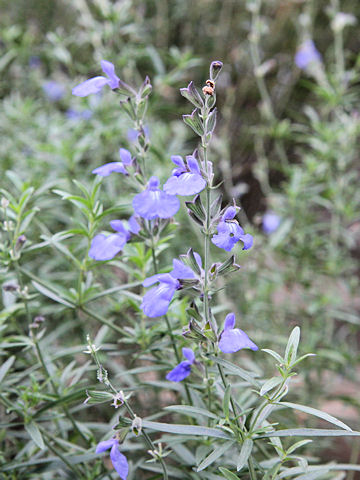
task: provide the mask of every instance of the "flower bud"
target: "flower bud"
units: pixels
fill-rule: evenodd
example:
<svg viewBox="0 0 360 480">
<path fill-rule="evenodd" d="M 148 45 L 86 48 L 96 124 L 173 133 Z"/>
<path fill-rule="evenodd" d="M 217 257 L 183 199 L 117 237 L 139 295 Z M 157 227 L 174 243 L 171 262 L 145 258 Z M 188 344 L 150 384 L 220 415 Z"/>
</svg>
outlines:
<svg viewBox="0 0 360 480">
<path fill-rule="evenodd" d="M 26 241 L 27 240 L 25 235 L 21 235 L 17 238 L 15 246 L 15 250 L 18 251 L 22 248 Z"/>
<path fill-rule="evenodd" d="M 210 79 L 214 81 L 216 80 L 223 66 L 223 63 L 220 61 L 213 61 L 210 66 Z"/>
</svg>

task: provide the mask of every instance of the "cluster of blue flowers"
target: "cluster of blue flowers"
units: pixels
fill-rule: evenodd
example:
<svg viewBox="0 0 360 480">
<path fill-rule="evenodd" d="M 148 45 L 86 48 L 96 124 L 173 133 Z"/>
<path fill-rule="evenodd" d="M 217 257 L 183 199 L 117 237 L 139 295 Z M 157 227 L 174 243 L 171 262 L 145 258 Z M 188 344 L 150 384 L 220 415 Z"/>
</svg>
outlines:
<svg viewBox="0 0 360 480">
<path fill-rule="evenodd" d="M 212 162 L 199 158 L 197 151 L 183 159 L 179 154 L 170 157 L 175 167 L 161 189 L 160 180 L 155 175 L 146 181 L 138 167 L 137 161 L 127 149 L 120 147 L 119 154 L 120 160 L 97 167 L 91 173 L 104 177 L 116 172 L 126 176 L 140 173 L 143 189 L 135 195 L 132 202 L 133 214 L 126 223 L 121 220 L 112 220 L 110 224 L 115 233 L 108 234 L 98 233 L 92 240 L 89 252 L 91 258 L 98 261 L 111 260 L 122 251 L 128 242 L 137 241 L 144 230 L 156 222 L 167 221 L 177 213 L 180 207 L 179 196 L 197 196 L 212 183 L 213 173 Z M 145 288 L 152 287 L 144 296 L 140 308 L 146 316 L 152 318 L 166 315 L 176 291 L 185 288 L 190 284 L 201 294 L 205 287 L 204 280 L 210 274 L 204 270 L 201 256 L 191 250 L 192 267 L 182 259 L 173 259 L 173 269 L 168 273 L 156 273 L 142 282 Z M 211 227 L 211 240 L 214 245 L 228 252 L 232 250 L 239 241 L 243 244 L 243 250 L 249 250 L 253 244 L 253 237 L 245 232 L 236 219 L 238 207 L 229 205 L 214 218 Z M 135 92 L 118 78 L 113 63 L 103 60 L 101 66 L 106 76 L 96 76 L 76 86 L 73 90 L 74 95 L 82 97 L 97 93 L 107 84 L 112 90 Z M 225 353 L 234 353 L 244 348 L 248 348 L 255 351 L 259 348 L 250 340 L 246 333 L 235 327 L 235 315 L 232 313 L 226 316 L 223 329 L 217 337 L 217 343 L 219 350 Z M 125 457 L 119 452 L 119 441 L 116 437 L 99 443 L 96 452 L 102 452 L 111 448 L 110 457 L 115 468 L 122 479 L 126 479 L 128 472 L 128 465 Z M 190 375 L 194 365 L 199 365 L 195 358 L 195 352 L 189 348 L 182 348 L 184 359 L 169 372 L 166 377 L 169 381 L 180 382 Z M 191 82 L 187 89 L 182 89 L 182 94 L 195 104 L 204 105 L 200 95 Z M 193 122 L 197 114 L 195 109 L 186 121 Z M 213 62 L 212 68 L 221 69 L 221 62 Z M 209 84 L 205 93 L 209 94 L 213 88 L 210 79 Z M 132 142 L 137 138 L 136 131 L 131 133 Z M 142 88 L 149 87 L 149 82 L 147 78 Z"/>
</svg>

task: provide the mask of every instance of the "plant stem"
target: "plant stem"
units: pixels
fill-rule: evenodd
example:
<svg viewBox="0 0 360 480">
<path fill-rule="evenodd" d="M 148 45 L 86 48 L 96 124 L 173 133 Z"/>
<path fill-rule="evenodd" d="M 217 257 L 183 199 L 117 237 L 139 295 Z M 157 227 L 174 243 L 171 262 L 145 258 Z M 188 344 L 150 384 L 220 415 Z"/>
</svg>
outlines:
<svg viewBox="0 0 360 480">
<path fill-rule="evenodd" d="M 175 356 L 178 363 L 180 363 L 181 359 L 178 349 L 176 345 L 175 337 L 172 330 L 169 318 L 168 317 L 166 313 L 164 316 L 167 327 L 168 334 L 170 339 Z M 152 242 L 151 250 L 152 254 L 153 264 L 154 273 L 156 274 L 158 273 L 158 269 L 155 252 L 155 248 Z M 186 381 L 184 381 L 184 385 L 189 404 L 193 405 L 190 391 Z"/>
<path fill-rule="evenodd" d="M 144 429 L 141 429 L 141 433 L 150 449 L 155 452 L 155 446 L 149 436 Z M 136 416 L 134 412 L 129 404 L 124 397 L 123 403 L 130 416 L 131 419 L 134 420 Z M 168 475 L 166 465 L 162 458 L 158 458 L 163 470 L 164 480 L 168 480 Z M 109 382 L 108 378 L 105 384 L 115 395 L 118 393 L 110 381 Z M 96 351 L 95 353 L 93 350 L 92 355 L 97 365 L 98 369 L 103 369 L 97 357 Z"/>
</svg>

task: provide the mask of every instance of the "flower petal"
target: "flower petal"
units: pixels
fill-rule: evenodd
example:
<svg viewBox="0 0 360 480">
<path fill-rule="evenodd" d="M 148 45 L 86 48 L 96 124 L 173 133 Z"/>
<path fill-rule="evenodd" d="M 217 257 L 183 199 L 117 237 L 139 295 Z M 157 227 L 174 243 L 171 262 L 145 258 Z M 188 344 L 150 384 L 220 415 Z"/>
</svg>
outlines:
<svg viewBox="0 0 360 480">
<path fill-rule="evenodd" d="M 129 230 L 132 234 L 136 235 L 140 232 L 141 228 L 137 220 L 137 216 L 133 215 L 129 218 L 128 222 L 129 226 Z"/>
<path fill-rule="evenodd" d="M 183 355 L 191 364 L 194 363 L 195 357 L 195 355 L 192 349 L 184 347 L 182 350 Z"/>
<path fill-rule="evenodd" d="M 176 289 L 179 283 L 173 276 L 168 273 L 163 273 L 161 274 L 156 274 L 152 276 L 147 278 L 143 281 L 143 285 L 144 287 L 148 287 L 158 282 L 164 283 L 175 286 Z"/>
<path fill-rule="evenodd" d="M 101 91 L 104 86 L 109 83 L 109 80 L 102 76 L 96 76 L 81 83 L 73 88 L 72 94 L 76 96 L 85 97 L 91 94 L 95 94 Z"/>
<path fill-rule="evenodd" d="M 176 214 L 180 206 L 180 203 L 177 197 L 167 194 L 158 189 L 156 190 L 152 189 L 148 189 L 143 192 L 135 196 L 132 203 L 136 214 L 142 217 L 150 220 L 158 217 L 161 218 L 169 218 Z"/>
<path fill-rule="evenodd" d="M 117 443 L 116 439 L 113 438 L 108 440 L 100 442 L 97 446 L 96 449 L 96 453 L 101 453 L 107 450 L 112 447 L 113 447 L 114 444 L 118 444 Z"/>
<path fill-rule="evenodd" d="M 125 236 L 127 241 L 130 239 L 130 234 L 128 230 L 126 228 L 121 220 L 112 220 L 111 222 L 110 220 L 110 225 L 113 229 L 114 230 L 124 235 Z"/>
<path fill-rule="evenodd" d="M 126 480 L 127 478 L 128 473 L 129 469 L 127 460 L 125 456 L 120 452 L 118 443 L 114 444 L 110 452 L 110 458 L 115 469 L 119 475 L 122 480 Z"/>
<path fill-rule="evenodd" d="M 231 206 L 226 209 L 223 215 L 222 221 L 234 219 L 236 215 L 236 208 Z"/>
<path fill-rule="evenodd" d="M 127 175 L 127 172 L 124 167 L 122 162 L 110 162 L 94 169 L 91 173 L 96 174 L 104 177 L 109 175 L 114 172 L 121 173 Z"/>
<path fill-rule="evenodd" d="M 230 313 L 226 316 L 224 326 L 224 330 L 226 330 L 233 329 L 235 325 L 235 315 L 234 313 Z"/>
<path fill-rule="evenodd" d="M 170 381 L 179 382 L 183 380 L 188 376 L 190 375 L 191 371 L 191 365 L 188 361 L 184 361 L 179 364 L 172 370 L 166 375 L 166 379 Z"/>
<path fill-rule="evenodd" d="M 224 233 L 214 234 L 211 240 L 213 244 L 214 244 L 218 247 L 223 249 L 226 251 L 231 251 L 233 247 L 234 247 L 238 240 L 234 237 L 230 237 L 227 231 Z"/>
<path fill-rule="evenodd" d="M 180 196 L 194 195 L 202 191 L 206 186 L 206 182 L 200 174 L 187 172 L 178 176 L 174 175 L 170 177 L 164 185 L 164 191 L 169 194 L 174 195 L 182 195 Z"/>
<path fill-rule="evenodd" d="M 177 279 L 191 279 L 195 278 L 195 275 L 191 268 L 185 265 L 180 261 L 174 258 L 173 263 L 173 270 L 170 272 L 171 276 Z"/>
<path fill-rule="evenodd" d="M 184 161 L 182 157 L 178 155 L 174 155 L 172 156 L 171 157 L 171 161 L 180 168 L 184 170 L 182 171 L 186 171 L 186 169 Z"/>
<path fill-rule="evenodd" d="M 259 349 L 249 338 L 245 332 L 239 329 L 228 329 L 230 330 L 225 330 L 222 334 L 219 342 L 219 346 L 220 350 L 224 353 L 234 353 L 244 348 L 249 348 L 255 351 Z"/>
<path fill-rule="evenodd" d="M 103 71 L 109 78 L 108 85 L 113 89 L 118 88 L 119 84 L 119 78 L 115 73 L 115 69 L 114 65 L 110 62 L 105 60 L 101 60 L 101 67 Z"/>
<path fill-rule="evenodd" d="M 242 250 L 247 250 L 251 248 L 253 244 L 253 236 L 249 234 L 244 234 L 246 235 L 241 235 L 239 239 L 243 242 L 244 245 Z"/>
<path fill-rule="evenodd" d="M 177 288 L 175 285 L 171 285 L 164 283 L 160 283 L 159 286 L 155 287 L 150 290 L 144 295 L 142 303 L 140 307 L 143 310 L 144 314 L 151 318 L 153 318 L 164 315 L 166 314 L 170 303 L 172 299 Z"/>
<path fill-rule="evenodd" d="M 126 243 L 126 235 L 118 233 L 116 234 L 112 234 L 108 236 L 101 234 L 96 235 L 92 240 L 90 249 L 88 255 L 95 260 L 100 261 L 104 261 L 109 260 L 115 257 L 117 253 L 121 251 Z"/>
<path fill-rule="evenodd" d="M 199 165 L 197 159 L 192 155 L 190 155 L 186 157 L 187 164 L 189 169 L 191 173 L 195 173 L 200 175 L 200 170 Z"/>
<path fill-rule="evenodd" d="M 132 158 L 131 154 L 127 149 L 121 148 L 119 149 L 119 153 L 122 163 L 126 166 L 130 166 L 132 163 Z"/>
</svg>

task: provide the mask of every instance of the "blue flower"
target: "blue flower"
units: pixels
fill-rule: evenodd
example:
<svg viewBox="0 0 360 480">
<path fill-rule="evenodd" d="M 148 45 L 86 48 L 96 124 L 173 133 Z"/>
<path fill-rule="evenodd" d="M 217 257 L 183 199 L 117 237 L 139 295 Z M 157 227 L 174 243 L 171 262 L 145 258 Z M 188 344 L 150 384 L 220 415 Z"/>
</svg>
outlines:
<svg viewBox="0 0 360 480">
<path fill-rule="evenodd" d="M 173 195 L 170 195 L 159 189 L 159 179 L 153 175 L 149 181 L 145 191 L 135 196 L 132 203 L 135 213 L 141 217 L 150 220 L 156 218 L 163 218 L 161 219 L 169 218 L 176 214 L 180 207 L 180 203 L 177 197 Z"/>
<path fill-rule="evenodd" d="M 206 185 L 206 180 L 202 177 L 198 163 L 195 157 L 190 155 L 186 157 L 186 164 L 181 156 L 172 156 L 171 159 L 174 164 L 178 167 L 174 169 L 171 176 L 164 185 L 164 191 L 169 194 L 186 196 L 196 194 L 202 191 Z"/>
<path fill-rule="evenodd" d="M 113 466 L 119 475 L 122 480 L 126 480 L 127 478 L 129 469 L 127 460 L 125 456 L 119 451 L 119 442 L 116 438 L 112 438 L 112 439 L 100 442 L 96 448 L 96 453 L 101 453 L 111 448 L 110 453 L 110 458 Z"/>
<path fill-rule="evenodd" d="M 115 69 L 114 65 L 110 62 L 102 59 L 101 64 L 101 68 L 108 78 L 101 76 L 97 76 L 92 78 L 85 81 L 73 88 L 72 93 L 73 95 L 83 97 L 100 92 L 105 85 L 109 85 L 111 89 L 115 89 L 119 87 L 120 80 L 115 73 Z"/>
<path fill-rule="evenodd" d="M 120 220 L 115 220 L 110 222 L 111 227 L 118 233 L 108 235 L 100 234 L 97 235 L 93 238 L 88 255 L 95 260 L 100 261 L 104 261 L 112 259 L 122 250 L 126 243 L 130 238 L 130 234 L 123 224 Z"/>
<path fill-rule="evenodd" d="M 50 101 L 58 101 L 64 97 L 65 93 L 65 89 L 63 85 L 57 82 L 53 81 L 46 81 L 42 86 L 44 92 Z"/>
<path fill-rule="evenodd" d="M 263 216 L 262 223 L 262 228 L 265 234 L 270 234 L 276 231 L 278 228 L 281 222 L 281 217 L 279 216 L 275 213 L 271 211 L 267 211 Z"/>
<path fill-rule="evenodd" d="M 193 351 L 189 348 L 183 348 L 182 351 L 183 355 L 187 360 L 181 362 L 172 370 L 166 375 L 166 379 L 170 381 L 179 382 L 183 380 L 190 375 L 192 366 L 195 360 L 195 356 Z"/>
<path fill-rule="evenodd" d="M 231 313 L 226 316 L 225 320 L 224 329 L 220 337 L 219 346 L 220 350 L 224 353 L 232 353 L 236 352 L 241 349 L 245 348 L 249 348 L 254 351 L 259 350 L 255 343 L 250 340 L 247 334 L 243 331 L 235 327 L 235 313 Z"/>
<path fill-rule="evenodd" d="M 112 162 L 108 163 L 96 168 L 91 172 L 104 177 L 109 175 L 114 172 L 123 173 L 121 174 L 128 175 L 126 168 L 132 165 L 132 160 L 131 153 L 127 150 L 123 148 L 119 148 L 119 154 L 122 161 L 120 162 Z"/>
<path fill-rule="evenodd" d="M 253 244 L 253 237 L 249 234 L 245 234 L 243 230 L 238 223 L 234 218 L 236 215 L 236 207 L 228 207 L 225 211 L 217 227 L 218 234 L 213 235 L 212 239 L 212 243 L 221 248 L 227 251 L 231 251 L 232 249 L 239 240 L 243 242 L 243 250 L 247 250 L 251 248 Z"/>
<path fill-rule="evenodd" d="M 181 287 L 179 280 L 186 279 L 192 279 L 196 278 L 194 273 L 191 268 L 183 264 L 180 260 L 174 259 L 173 262 L 173 269 L 170 273 L 158 274 L 152 276 L 144 280 L 143 285 L 144 287 L 148 287 L 158 282 L 158 286 L 154 287 L 144 295 L 141 307 L 145 315 L 151 318 L 153 318 L 164 315 L 167 313 L 171 301 L 175 293 L 175 291 Z M 194 253 L 195 258 L 200 268 L 201 268 L 201 258 L 195 251 Z"/>
<path fill-rule="evenodd" d="M 321 56 L 319 52 L 316 48 L 314 43 L 310 38 L 301 44 L 297 51 L 295 55 L 295 62 L 298 68 L 302 69 L 306 69 L 310 64 L 317 63 L 321 62 Z"/>
<path fill-rule="evenodd" d="M 156 274 L 144 280 L 143 285 L 144 287 L 148 287 L 156 283 L 159 283 L 159 285 L 151 289 L 144 295 L 142 303 L 140 307 L 148 317 L 153 318 L 164 315 L 166 314 L 170 303 L 176 290 L 180 287 L 180 282 L 169 273 L 163 274 Z"/>
</svg>

